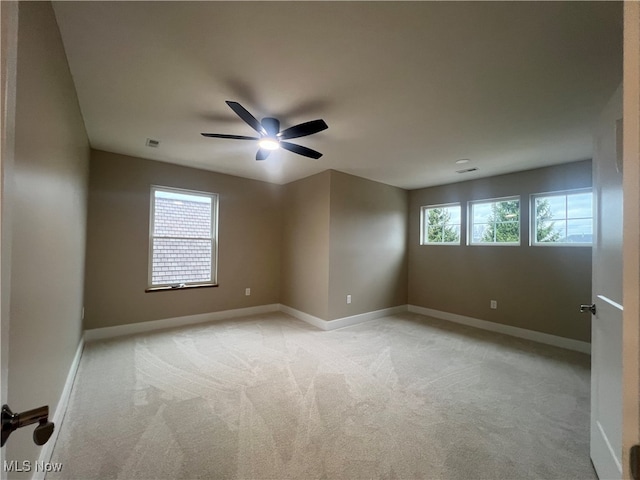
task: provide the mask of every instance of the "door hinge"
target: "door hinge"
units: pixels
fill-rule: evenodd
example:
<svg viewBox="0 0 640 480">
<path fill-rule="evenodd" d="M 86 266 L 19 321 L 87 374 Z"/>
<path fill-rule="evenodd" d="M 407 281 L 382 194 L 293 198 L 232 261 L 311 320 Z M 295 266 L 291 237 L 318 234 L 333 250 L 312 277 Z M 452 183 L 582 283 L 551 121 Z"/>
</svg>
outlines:
<svg viewBox="0 0 640 480">
<path fill-rule="evenodd" d="M 631 447 L 630 452 L 629 459 L 630 465 L 630 470 L 631 476 L 633 480 L 640 480 L 640 444 L 636 444 Z"/>
</svg>

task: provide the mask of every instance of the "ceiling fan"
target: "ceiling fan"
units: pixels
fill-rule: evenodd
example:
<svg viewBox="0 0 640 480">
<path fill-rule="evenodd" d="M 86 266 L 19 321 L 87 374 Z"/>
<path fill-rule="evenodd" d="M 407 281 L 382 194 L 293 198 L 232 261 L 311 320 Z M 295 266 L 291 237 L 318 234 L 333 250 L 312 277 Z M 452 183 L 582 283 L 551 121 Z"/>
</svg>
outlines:
<svg viewBox="0 0 640 480">
<path fill-rule="evenodd" d="M 303 137 L 317 133 L 328 128 L 328 126 L 324 121 L 320 119 L 302 123 L 280 131 L 280 123 L 278 119 L 270 117 L 263 118 L 262 121 L 258 121 L 253 115 L 237 102 L 231 101 L 226 101 L 227 105 L 245 122 L 255 130 L 260 136 L 256 137 L 238 135 L 207 133 L 201 133 L 204 137 L 223 138 L 241 140 L 258 140 L 259 149 L 256 155 L 256 161 L 265 160 L 274 149 L 282 148 L 300 155 L 316 159 L 320 158 L 322 154 L 312 149 L 285 141 L 289 139 Z"/>
</svg>

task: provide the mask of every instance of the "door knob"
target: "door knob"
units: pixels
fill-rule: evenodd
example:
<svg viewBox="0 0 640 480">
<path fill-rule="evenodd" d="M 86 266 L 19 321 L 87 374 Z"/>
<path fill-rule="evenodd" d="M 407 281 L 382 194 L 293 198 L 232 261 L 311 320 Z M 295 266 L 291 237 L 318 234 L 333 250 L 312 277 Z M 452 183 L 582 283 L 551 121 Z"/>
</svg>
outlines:
<svg viewBox="0 0 640 480">
<path fill-rule="evenodd" d="M 584 313 L 584 312 L 588 311 L 592 313 L 591 314 L 595 315 L 596 313 L 596 305 L 594 304 L 581 304 L 580 307 L 580 312 Z"/>
<path fill-rule="evenodd" d="M 40 420 L 39 424 L 34 430 L 33 435 L 33 439 L 35 444 L 40 446 L 45 444 L 49 439 L 53 433 L 55 428 L 54 423 L 44 419 L 45 420 Z"/>
<path fill-rule="evenodd" d="M 11 433 L 17 429 L 31 424 L 38 423 L 33 434 L 33 440 L 38 445 L 42 445 L 46 443 L 53 433 L 55 428 L 54 423 L 48 420 L 49 411 L 48 406 L 41 407 L 20 413 L 16 413 L 12 412 L 8 405 L 4 404 L 2 408 L 2 419 L 1 446 L 4 446 Z"/>
</svg>

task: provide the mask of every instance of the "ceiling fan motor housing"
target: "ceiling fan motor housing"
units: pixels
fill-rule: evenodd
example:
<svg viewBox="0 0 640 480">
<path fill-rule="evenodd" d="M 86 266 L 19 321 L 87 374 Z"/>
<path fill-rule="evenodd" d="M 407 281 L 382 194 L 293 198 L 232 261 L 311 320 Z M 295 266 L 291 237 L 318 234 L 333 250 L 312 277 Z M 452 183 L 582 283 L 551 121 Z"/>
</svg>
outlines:
<svg viewBox="0 0 640 480">
<path fill-rule="evenodd" d="M 280 123 L 278 119 L 270 117 L 267 117 L 262 119 L 261 123 L 266 131 L 268 136 L 272 137 L 276 137 L 280 131 Z"/>
</svg>

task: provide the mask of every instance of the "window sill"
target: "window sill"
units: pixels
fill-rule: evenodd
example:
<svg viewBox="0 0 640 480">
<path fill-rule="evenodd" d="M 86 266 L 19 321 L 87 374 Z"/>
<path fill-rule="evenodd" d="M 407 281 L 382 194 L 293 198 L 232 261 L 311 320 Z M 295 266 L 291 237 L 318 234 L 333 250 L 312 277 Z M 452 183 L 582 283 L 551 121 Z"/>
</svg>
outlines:
<svg viewBox="0 0 640 480">
<path fill-rule="evenodd" d="M 540 242 L 536 242 L 531 244 L 532 247 L 569 247 L 573 248 L 578 247 L 593 247 L 593 244 L 584 243 L 562 242 L 550 242 L 544 243 Z"/>
<path fill-rule="evenodd" d="M 521 243 L 507 242 L 484 242 L 482 243 L 468 243 L 468 246 L 477 247 L 519 247 L 523 245 Z"/>
<path fill-rule="evenodd" d="M 461 246 L 461 242 L 431 242 L 429 243 L 421 243 L 420 246 Z"/>
<path fill-rule="evenodd" d="M 167 286 L 149 287 L 145 289 L 146 293 L 152 292 L 165 291 L 173 291 L 190 289 L 199 288 L 207 288 L 218 287 L 218 284 L 210 283 L 205 283 L 201 284 L 193 284 L 178 286 Z"/>
</svg>

